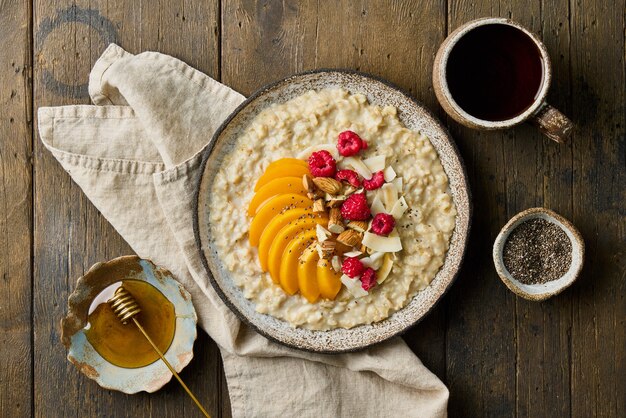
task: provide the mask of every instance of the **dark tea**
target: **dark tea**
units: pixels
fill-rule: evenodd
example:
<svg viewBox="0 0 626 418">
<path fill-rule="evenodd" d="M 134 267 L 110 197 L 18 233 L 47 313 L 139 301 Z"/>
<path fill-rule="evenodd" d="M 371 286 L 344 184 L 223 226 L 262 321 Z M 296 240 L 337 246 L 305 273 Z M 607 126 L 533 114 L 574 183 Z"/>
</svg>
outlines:
<svg viewBox="0 0 626 418">
<path fill-rule="evenodd" d="M 534 103 L 541 89 L 543 80 L 544 64 L 540 50 L 533 40 L 524 32 L 512 26 L 497 23 L 480 26 L 468 32 L 453 47 L 449 55 L 446 67 L 446 78 L 449 90 L 454 100 L 464 111 L 478 119 L 489 121 L 502 121 L 511 119 L 521 114 Z"/>
</svg>

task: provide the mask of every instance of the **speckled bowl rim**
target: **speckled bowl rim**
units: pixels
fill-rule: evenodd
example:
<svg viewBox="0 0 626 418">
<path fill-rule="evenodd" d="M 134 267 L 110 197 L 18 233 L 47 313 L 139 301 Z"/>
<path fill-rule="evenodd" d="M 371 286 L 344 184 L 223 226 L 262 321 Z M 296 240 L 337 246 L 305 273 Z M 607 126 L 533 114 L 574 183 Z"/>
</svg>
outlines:
<svg viewBox="0 0 626 418">
<path fill-rule="evenodd" d="M 68 299 L 68 313 L 61 322 L 61 339 L 67 350 L 67 359 L 82 373 L 106 389 L 119 391 L 128 394 L 133 394 L 143 391 L 150 393 L 157 391 L 170 381 L 173 375 L 162 361 L 158 360 L 146 366 L 137 368 L 124 368 L 108 362 L 89 344 L 82 328 L 75 332 L 69 330 L 76 328 L 77 322 L 86 321 L 77 305 L 88 303 L 105 288 L 120 280 L 103 281 L 94 286 L 88 284 L 86 278 L 103 268 L 110 268 L 126 262 L 137 262 L 141 269 L 134 275 L 130 269 L 125 274 L 133 276 L 124 279 L 145 281 L 161 291 L 176 307 L 176 330 L 172 341 L 164 355 L 178 373 L 189 364 L 193 357 L 193 348 L 197 335 L 197 316 L 190 295 L 180 282 L 175 279 L 171 272 L 135 255 L 116 257 L 106 262 L 96 263 L 82 276 L 77 281 L 76 287 Z"/>
<path fill-rule="evenodd" d="M 427 315 L 450 288 L 461 267 L 468 242 L 472 213 L 471 194 L 465 166 L 457 147 L 445 127 L 419 102 L 391 83 L 378 77 L 352 70 L 338 69 L 319 69 L 295 74 L 269 84 L 259 89 L 238 106 L 216 131 L 211 141 L 204 150 L 194 204 L 193 218 L 195 239 L 202 263 L 213 287 L 224 302 L 243 322 L 268 339 L 289 347 L 311 352 L 330 354 L 356 351 L 400 335 Z M 319 85 L 305 89 L 280 101 L 284 102 L 311 89 L 320 89 L 334 86 L 351 90 L 347 83 L 351 79 L 390 96 L 387 104 L 397 105 L 399 118 L 409 127 L 405 119 L 411 115 L 399 108 L 411 108 L 418 121 L 438 152 L 450 181 L 450 190 L 457 208 L 456 225 L 444 264 L 429 287 L 418 293 L 409 304 L 386 319 L 370 325 L 362 325 L 347 329 L 340 328 L 327 331 L 316 331 L 293 327 L 285 321 L 255 311 L 253 303 L 245 298 L 240 290 L 229 277 L 226 281 L 232 289 L 233 300 L 226 292 L 230 289 L 224 289 L 219 281 L 224 279 L 215 275 L 228 276 L 228 272 L 221 268 L 217 256 L 205 242 L 201 229 L 209 230 L 204 207 L 209 187 L 203 193 L 203 183 L 214 177 L 206 171 L 209 162 L 218 147 L 222 147 L 222 135 L 241 113 L 256 102 L 282 89 L 292 94 L 297 91 L 296 84 L 310 77 L 325 77 Z M 352 91 L 352 93 L 365 93 L 369 101 L 377 104 L 372 95 L 362 91 Z M 416 302 L 421 294 L 422 304 Z"/>
<path fill-rule="evenodd" d="M 557 213 L 549 209 L 538 207 L 522 211 L 509 220 L 501 230 L 494 243 L 492 255 L 495 268 L 502 282 L 512 291 L 521 297 L 534 301 L 542 301 L 558 294 L 570 286 L 578 277 L 584 265 L 584 241 L 581 234 L 571 222 Z M 513 278 L 506 268 L 503 261 L 503 247 L 510 233 L 522 223 L 535 218 L 543 218 L 562 228 L 572 243 L 572 262 L 568 271 L 562 278 L 543 284 L 526 285 Z M 538 290 L 533 294 L 524 288 Z M 557 288 L 549 289 L 559 281 Z"/>
</svg>

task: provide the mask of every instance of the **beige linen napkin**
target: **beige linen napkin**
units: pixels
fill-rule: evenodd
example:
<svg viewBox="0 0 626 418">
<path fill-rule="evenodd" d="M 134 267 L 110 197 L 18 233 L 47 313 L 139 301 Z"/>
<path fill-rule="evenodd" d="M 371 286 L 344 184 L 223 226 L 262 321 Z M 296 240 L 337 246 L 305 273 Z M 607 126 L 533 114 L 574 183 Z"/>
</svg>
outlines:
<svg viewBox="0 0 626 418">
<path fill-rule="evenodd" d="M 172 57 L 153 52 L 132 55 L 116 45 L 110 45 L 96 63 L 90 75 L 89 90 L 94 105 L 39 108 L 38 115 L 40 136 L 43 142 L 97 208 L 139 255 L 171 270 L 190 292 L 199 317 L 199 324 L 218 344 L 223 358 L 234 417 L 409 417 L 440 417 L 446 415 L 448 391 L 441 381 L 424 367 L 401 339 L 396 338 L 361 352 L 341 355 L 320 355 L 293 350 L 269 341 L 242 324 L 222 302 L 211 287 L 201 264 L 192 229 L 192 201 L 199 176 L 201 153 L 222 121 L 244 100 L 243 96 Z"/>
</svg>

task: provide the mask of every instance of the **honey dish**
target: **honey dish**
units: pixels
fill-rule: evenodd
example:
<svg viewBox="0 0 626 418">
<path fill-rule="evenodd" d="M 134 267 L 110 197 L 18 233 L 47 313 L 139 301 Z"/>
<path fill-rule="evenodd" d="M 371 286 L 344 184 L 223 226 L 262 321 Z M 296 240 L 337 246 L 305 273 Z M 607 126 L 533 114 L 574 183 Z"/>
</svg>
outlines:
<svg viewBox="0 0 626 418">
<path fill-rule="evenodd" d="M 103 387 L 131 394 L 141 391 L 153 392 L 159 389 L 171 379 L 172 374 L 137 327 L 121 323 L 108 302 L 122 285 L 126 292 L 131 295 L 142 310 L 137 316 L 141 322 L 145 331 L 177 372 L 183 369 L 193 358 L 193 345 L 197 335 L 196 326 L 197 319 L 190 295 L 173 277 L 170 272 L 136 256 L 125 256 L 92 266 L 84 276 L 78 279 L 76 288 L 68 300 L 68 314 L 62 321 L 62 342 L 68 350 L 68 358 L 80 371 Z"/>
<path fill-rule="evenodd" d="M 325 71 L 300 75 L 271 86 L 247 101 L 217 133 L 204 170 L 213 176 L 199 185 L 196 233 L 206 263 L 218 292 L 232 308 L 263 333 L 288 344 L 317 351 L 341 351 L 384 339 L 406 328 L 427 311 L 451 283 L 463 253 L 469 225 L 469 197 L 462 163 L 447 133 L 422 107 L 389 85 L 360 74 Z M 313 347 L 315 338 L 324 338 L 324 345 Z M 340 341 L 339 334 L 359 337 Z M 411 312 L 412 321 L 400 317 Z"/>
</svg>

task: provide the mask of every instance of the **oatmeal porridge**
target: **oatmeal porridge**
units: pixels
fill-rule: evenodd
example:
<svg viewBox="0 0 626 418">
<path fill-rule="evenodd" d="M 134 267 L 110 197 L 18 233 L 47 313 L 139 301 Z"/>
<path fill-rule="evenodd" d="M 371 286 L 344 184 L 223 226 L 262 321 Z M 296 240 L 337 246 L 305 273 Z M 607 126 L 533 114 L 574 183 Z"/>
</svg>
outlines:
<svg viewBox="0 0 626 418">
<path fill-rule="evenodd" d="M 293 326 L 316 330 L 347 328 L 380 321 L 406 306 L 417 293 L 429 285 L 443 264 L 455 225 L 456 209 L 448 189 L 448 180 L 437 153 L 428 138 L 403 126 L 394 107 L 369 105 L 365 96 L 337 89 L 308 92 L 285 103 L 271 106 L 257 115 L 237 140 L 236 147 L 225 159 L 212 184 L 210 206 L 210 224 L 219 256 L 246 298 L 254 303 L 257 311 L 286 321 Z"/>
</svg>

